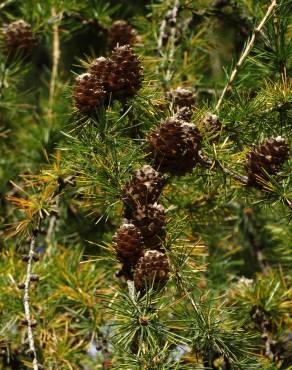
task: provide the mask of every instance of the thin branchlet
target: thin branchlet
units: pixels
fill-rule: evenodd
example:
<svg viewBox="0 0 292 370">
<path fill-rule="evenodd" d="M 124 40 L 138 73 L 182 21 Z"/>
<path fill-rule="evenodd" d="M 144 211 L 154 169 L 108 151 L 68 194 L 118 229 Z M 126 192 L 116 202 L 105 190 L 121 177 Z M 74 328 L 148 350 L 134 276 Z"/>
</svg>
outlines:
<svg viewBox="0 0 292 370">
<path fill-rule="evenodd" d="M 277 5 L 277 1 L 273 0 L 270 5 L 266 13 L 263 18 L 259 24 L 254 30 L 250 39 L 243 51 L 235 67 L 231 73 L 228 81 L 223 90 L 215 108 L 216 111 L 219 111 L 223 102 L 225 96 L 227 92 L 231 87 L 237 75 L 245 60 L 249 54 L 253 47 L 257 36 L 260 32 L 270 16 L 273 12 Z"/>
<path fill-rule="evenodd" d="M 50 83 L 49 100 L 49 110 L 48 112 L 49 122 L 52 126 L 53 108 L 54 100 L 55 96 L 56 84 L 58 73 L 58 69 L 60 57 L 61 52 L 60 51 L 59 26 L 56 20 L 52 27 L 53 31 L 52 52 L 52 64 L 51 79 Z M 55 7 L 52 7 L 52 9 L 51 13 L 53 18 L 57 16 L 56 12 Z"/>
<path fill-rule="evenodd" d="M 200 163 L 209 167 L 209 169 L 214 169 L 219 167 L 223 172 L 229 175 L 233 178 L 239 181 L 243 184 L 245 185 L 248 183 L 248 179 L 247 176 L 242 175 L 233 170 L 217 161 L 213 161 L 205 156 L 201 155 L 200 158 Z"/>
</svg>

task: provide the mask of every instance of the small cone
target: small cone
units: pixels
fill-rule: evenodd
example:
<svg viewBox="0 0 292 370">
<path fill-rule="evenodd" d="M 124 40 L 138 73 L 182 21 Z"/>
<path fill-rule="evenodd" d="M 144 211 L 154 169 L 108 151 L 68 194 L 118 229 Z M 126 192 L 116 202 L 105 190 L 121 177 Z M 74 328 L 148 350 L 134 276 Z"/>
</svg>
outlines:
<svg viewBox="0 0 292 370">
<path fill-rule="evenodd" d="M 280 169 L 289 156 L 289 150 L 288 145 L 282 137 L 278 136 L 277 138 L 273 138 L 266 140 L 264 144 L 257 148 L 254 148 L 251 152 L 247 154 L 247 161 L 245 166 L 247 171 L 248 177 L 248 181 L 249 185 L 250 185 L 262 188 L 263 186 L 261 179 L 267 179 L 267 174 L 270 175 L 276 174 Z"/>
<path fill-rule="evenodd" d="M 88 113 L 94 110 L 95 108 L 103 103 L 105 96 L 105 91 L 99 80 L 93 75 L 89 73 L 84 73 L 77 77 L 74 89 L 73 95 L 75 100 L 75 104 L 78 110 L 84 113 Z"/>
<path fill-rule="evenodd" d="M 164 232 L 163 227 L 165 226 L 166 222 L 165 212 L 163 206 L 156 203 L 153 204 L 136 208 L 132 213 L 132 222 L 138 227 L 141 232 L 145 246 L 149 248 L 154 248 L 158 249 L 161 245 L 164 238 Z"/>
<path fill-rule="evenodd" d="M 117 259 L 122 263 L 127 266 L 131 267 L 135 265 L 137 261 L 142 254 L 143 250 L 143 242 L 141 233 L 139 229 L 134 225 L 129 223 L 130 224 L 125 224 L 120 227 L 117 231 L 113 237 L 113 245 L 116 252 Z"/>
<path fill-rule="evenodd" d="M 144 165 L 142 168 L 135 172 L 133 176 L 125 185 L 122 190 L 124 203 L 132 208 L 135 208 L 151 204 L 157 201 L 159 197 L 163 187 L 164 183 L 162 176 L 149 165 Z"/>
<path fill-rule="evenodd" d="M 135 286 L 137 290 L 142 291 L 148 286 L 149 289 L 153 283 L 154 288 L 162 286 L 167 282 L 170 270 L 169 262 L 165 254 L 161 252 L 154 250 L 148 250 L 144 252 L 144 256 L 140 257 L 134 271 L 134 280 Z"/>
<path fill-rule="evenodd" d="M 175 111 L 179 110 L 181 108 L 185 107 L 192 108 L 195 103 L 195 98 L 193 92 L 190 90 L 179 87 L 177 89 L 173 90 L 169 93 L 168 94 L 169 99 L 172 100 L 174 105 Z"/>
<path fill-rule="evenodd" d="M 183 175 L 188 172 L 191 172 L 197 162 L 199 149 L 200 149 L 201 136 L 196 126 L 183 121 L 175 117 L 169 118 L 150 133 L 148 137 L 148 151 L 152 156 L 154 160 L 154 167 L 163 172 L 168 172 L 174 175 Z"/>
<path fill-rule="evenodd" d="M 4 41 L 4 46 L 8 54 L 13 54 L 19 50 L 27 54 L 31 51 L 33 44 L 34 40 L 32 30 L 30 25 L 23 20 L 19 20 L 9 24 L 8 26 L 4 27 L 3 31 Z"/>
<path fill-rule="evenodd" d="M 111 50 L 117 46 L 130 45 L 132 45 L 135 41 L 137 34 L 136 30 L 127 22 L 123 20 L 118 20 L 113 23 L 108 32 L 108 39 L 109 49 Z"/>
</svg>

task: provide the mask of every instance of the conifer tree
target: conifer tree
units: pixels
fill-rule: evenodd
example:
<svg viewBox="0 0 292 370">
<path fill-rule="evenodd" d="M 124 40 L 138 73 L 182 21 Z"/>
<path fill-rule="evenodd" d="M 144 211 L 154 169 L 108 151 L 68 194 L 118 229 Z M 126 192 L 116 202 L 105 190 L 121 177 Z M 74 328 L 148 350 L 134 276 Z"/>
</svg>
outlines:
<svg viewBox="0 0 292 370">
<path fill-rule="evenodd" d="M 0 350 L 0 370 L 30 369 L 39 370 L 95 369 L 160 370 L 174 369 L 229 370 L 287 370 L 292 368 L 292 276 L 292 175 L 291 171 L 292 103 L 291 75 L 292 59 L 291 23 L 292 0 L 159 0 L 155 1 L 71 0 L 58 1 L 4 0 L 0 5 Z"/>
</svg>

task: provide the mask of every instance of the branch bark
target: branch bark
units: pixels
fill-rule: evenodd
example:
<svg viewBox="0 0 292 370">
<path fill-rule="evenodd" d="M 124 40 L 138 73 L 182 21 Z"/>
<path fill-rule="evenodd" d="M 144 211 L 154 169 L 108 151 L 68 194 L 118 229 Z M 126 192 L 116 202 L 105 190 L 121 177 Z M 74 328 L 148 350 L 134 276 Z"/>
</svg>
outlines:
<svg viewBox="0 0 292 370">
<path fill-rule="evenodd" d="M 26 276 L 24 284 L 24 291 L 23 302 L 25 315 L 25 319 L 27 324 L 27 330 L 29 347 L 29 351 L 33 357 L 33 370 L 39 370 L 39 368 L 36 351 L 35 346 L 34 335 L 33 337 L 32 321 L 30 307 L 30 296 L 29 291 L 31 279 L 34 254 L 35 243 L 36 239 L 35 235 L 32 235 L 30 243 L 30 248 L 29 250 Z"/>
<path fill-rule="evenodd" d="M 226 93 L 230 88 L 238 73 L 245 60 L 249 54 L 253 47 L 255 42 L 256 36 L 259 34 L 267 20 L 274 10 L 277 5 L 277 1 L 276 0 L 272 0 L 272 1 L 265 15 L 259 24 L 254 30 L 250 39 L 243 51 L 234 69 L 231 74 L 227 83 L 223 90 L 215 108 L 216 111 L 219 111 Z"/>
</svg>

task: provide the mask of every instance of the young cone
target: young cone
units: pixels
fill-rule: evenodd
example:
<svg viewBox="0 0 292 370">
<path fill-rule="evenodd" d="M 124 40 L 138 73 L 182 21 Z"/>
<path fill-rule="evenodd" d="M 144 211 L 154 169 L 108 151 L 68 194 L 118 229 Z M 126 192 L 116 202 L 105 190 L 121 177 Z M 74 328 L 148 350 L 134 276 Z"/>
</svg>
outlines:
<svg viewBox="0 0 292 370">
<path fill-rule="evenodd" d="M 94 110 L 98 106 L 102 104 L 106 93 L 103 87 L 98 79 L 93 75 L 89 73 L 84 73 L 77 77 L 75 85 L 73 94 L 76 106 L 78 110 L 84 113 L 88 113 Z"/>
<path fill-rule="evenodd" d="M 13 54 L 19 50 L 25 53 L 29 53 L 31 51 L 33 44 L 33 35 L 32 30 L 30 25 L 23 20 L 19 20 L 14 22 L 13 22 L 6 26 L 3 31 L 4 41 L 4 46 L 8 54 Z"/>
<path fill-rule="evenodd" d="M 154 165 L 160 172 L 168 172 L 174 175 L 183 175 L 188 172 L 190 172 L 197 163 L 198 153 L 200 148 L 201 136 L 196 126 L 174 117 L 168 119 L 150 133 L 148 137 L 148 152 L 151 153 L 154 160 Z"/>
<path fill-rule="evenodd" d="M 137 34 L 136 30 L 127 22 L 123 20 L 118 20 L 113 23 L 108 32 L 108 40 L 109 48 L 111 51 L 114 47 L 119 46 L 128 45 L 132 45 L 135 41 Z"/>
<path fill-rule="evenodd" d="M 168 97 L 172 100 L 173 100 L 175 110 L 177 111 L 181 108 L 186 107 L 190 108 L 194 105 L 195 101 L 194 93 L 190 90 L 179 87 L 177 89 L 173 90 L 169 93 L 168 92 Z"/>
<path fill-rule="evenodd" d="M 155 170 L 149 165 L 144 165 L 143 167 L 135 172 L 133 176 L 125 185 L 122 190 L 124 203 L 132 208 L 135 208 L 147 205 L 148 204 L 152 204 L 157 201 L 159 197 L 163 187 L 164 183 L 162 176 Z"/>
<path fill-rule="evenodd" d="M 278 137 L 266 140 L 264 144 L 257 148 L 254 148 L 251 152 L 247 154 L 247 161 L 245 166 L 247 171 L 248 177 L 248 181 L 249 185 L 250 185 L 262 188 L 263 186 L 261 179 L 267 179 L 267 174 L 270 175 L 276 174 L 280 169 L 283 164 L 288 158 L 289 154 L 289 150 L 288 145 L 282 137 L 278 136 Z"/>
<path fill-rule="evenodd" d="M 165 254 L 161 252 L 154 250 L 147 250 L 141 258 L 139 259 L 134 271 L 134 281 L 136 289 L 140 291 L 144 290 L 146 286 L 151 287 L 153 283 L 153 288 L 158 288 L 159 286 L 163 286 L 167 281 L 169 276 L 170 268 L 168 260 Z"/>
</svg>

